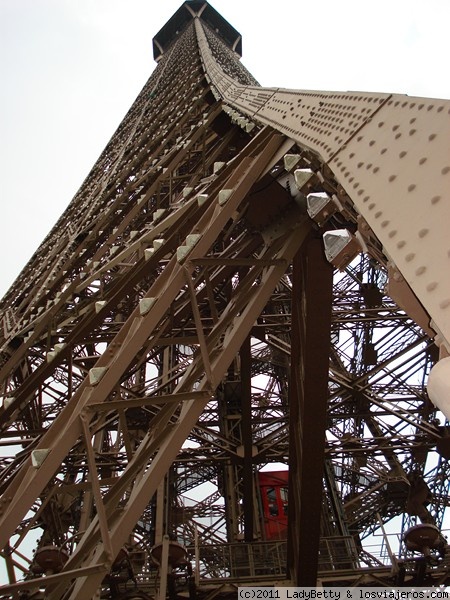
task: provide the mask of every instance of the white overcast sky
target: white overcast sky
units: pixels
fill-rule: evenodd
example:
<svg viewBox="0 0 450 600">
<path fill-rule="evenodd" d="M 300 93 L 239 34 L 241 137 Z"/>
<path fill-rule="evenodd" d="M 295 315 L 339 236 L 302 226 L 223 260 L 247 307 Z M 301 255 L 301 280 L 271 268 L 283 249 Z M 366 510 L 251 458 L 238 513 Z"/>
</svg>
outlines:
<svg viewBox="0 0 450 600">
<path fill-rule="evenodd" d="M 68 204 L 155 66 L 152 55 L 152 37 L 182 4 L 182 0 L 0 0 L 0 209 L 1 221 L 0 250 L 0 297 L 5 292 Z M 358 0 L 323 0 L 319 2 L 302 0 L 211 0 L 211 4 L 243 35 L 243 63 L 263 86 L 308 89 L 394 92 L 417 96 L 450 98 L 449 47 L 450 0 L 380 0 L 373 2 Z"/>
</svg>

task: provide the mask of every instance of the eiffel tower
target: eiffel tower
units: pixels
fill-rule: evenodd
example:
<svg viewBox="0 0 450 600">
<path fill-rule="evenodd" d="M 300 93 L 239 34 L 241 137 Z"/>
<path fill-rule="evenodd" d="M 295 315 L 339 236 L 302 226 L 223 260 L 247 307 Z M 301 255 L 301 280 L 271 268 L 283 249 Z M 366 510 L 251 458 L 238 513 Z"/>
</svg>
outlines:
<svg viewBox="0 0 450 600">
<path fill-rule="evenodd" d="M 448 254 L 445 242 L 449 220 L 449 101 L 388 94 L 325 92 L 262 88 L 241 63 L 241 35 L 205 0 L 187 0 L 153 39 L 156 68 L 69 206 L 4 297 L 0 306 L 1 362 L 0 559 L 5 575 L 0 598 L 67 599 L 195 598 L 236 597 L 238 585 L 428 585 L 449 584 L 445 531 L 450 475 L 450 428 L 428 395 L 425 383 L 435 362 L 445 372 L 450 345 Z M 445 377 L 439 375 L 429 396 L 440 406 Z"/>
</svg>

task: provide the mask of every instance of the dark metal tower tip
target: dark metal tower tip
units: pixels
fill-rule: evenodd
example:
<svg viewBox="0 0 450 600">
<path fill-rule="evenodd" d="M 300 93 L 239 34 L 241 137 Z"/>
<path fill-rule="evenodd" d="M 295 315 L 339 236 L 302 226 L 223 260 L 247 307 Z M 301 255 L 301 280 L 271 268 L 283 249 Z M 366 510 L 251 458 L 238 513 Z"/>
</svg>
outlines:
<svg viewBox="0 0 450 600">
<path fill-rule="evenodd" d="M 187 0 L 181 6 L 153 38 L 153 51 L 155 61 L 159 61 L 161 57 L 173 41 L 192 19 L 196 18 L 200 18 L 218 34 L 228 46 L 240 56 L 242 56 L 242 38 L 240 33 L 227 21 L 207 2 L 203 0 Z"/>
</svg>

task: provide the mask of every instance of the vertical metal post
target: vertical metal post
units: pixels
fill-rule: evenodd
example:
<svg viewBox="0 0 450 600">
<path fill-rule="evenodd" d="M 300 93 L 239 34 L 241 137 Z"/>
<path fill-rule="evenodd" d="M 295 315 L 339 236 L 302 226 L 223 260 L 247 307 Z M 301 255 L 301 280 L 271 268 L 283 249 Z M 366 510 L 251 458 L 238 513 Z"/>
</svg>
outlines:
<svg viewBox="0 0 450 600">
<path fill-rule="evenodd" d="M 200 581 L 200 561 L 199 544 L 198 529 L 196 523 L 194 523 L 194 537 L 195 559 L 195 571 L 194 575 L 195 579 L 195 585 L 198 586 Z"/>
<path fill-rule="evenodd" d="M 163 600 L 166 598 L 167 588 L 167 580 L 169 569 L 169 536 L 164 534 L 162 542 L 162 552 L 160 568 L 160 585 L 159 592 L 158 596 L 159 600 Z"/>
<path fill-rule="evenodd" d="M 11 557 L 12 549 L 9 543 L 5 548 L 4 551 L 4 556 L 6 564 L 6 567 L 8 578 L 9 583 L 14 583 L 16 582 L 16 578 L 12 556 Z"/>
<path fill-rule="evenodd" d="M 253 489 L 252 428 L 251 420 L 252 416 L 251 409 L 251 342 L 249 336 L 245 341 L 240 350 L 241 368 L 241 390 L 242 412 L 242 419 L 241 432 L 244 450 L 243 467 L 242 475 L 243 479 L 243 503 L 244 525 L 244 541 L 251 542 L 254 538 L 254 516 Z"/>
<path fill-rule="evenodd" d="M 164 478 L 159 485 L 157 489 L 156 496 L 156 508 L 155 531 L 155 539 L 154 543 L 159 544 L 164 539 L 163 535 L 164 531 L 164 514 L 165 498 L 166 482 L 166 478 Z"/>
<path fill-rule="evenodd" d="M 332 290 L 332 268 L 325 258 L 320 239 L 308 239 L 295 258 L 293 265 L 291 376 L 289 395 L 290 425 L 289 523 L 288 540 L 288 571 L 293 584 L 301 586 L 315 586 L 317 578 L 322 493 L 323 485 L 324 458 L 330 341 Z"/>
<path fill-rule="evenodd" d="M 394 574 L 398 573 L 398 562 L 396 557 L 394 553 L 391 548 L 388 537 L 385 530 L 383 522 L 379 513 L 377 511 L 377 517 L 386 547 L 392 566 L 392 573 Z"/>
</svg>

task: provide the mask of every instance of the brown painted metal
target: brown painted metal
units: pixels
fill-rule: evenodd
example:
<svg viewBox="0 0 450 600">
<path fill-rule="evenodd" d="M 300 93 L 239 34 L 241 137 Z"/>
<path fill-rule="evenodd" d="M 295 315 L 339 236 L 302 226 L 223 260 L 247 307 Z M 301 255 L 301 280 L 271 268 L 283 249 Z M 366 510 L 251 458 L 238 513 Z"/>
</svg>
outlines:
<svg viewBox="0 0 450 600">
<path fill-rule="evenodd" d="M 401 514 L 406 529 L 418 518 L 441 525 L 447 503 L 447 429 L 439 425 L 423 386 L 437 349 L 417 325 L 383 293 L 387 275 L 401 272 L 423 305 L 416 313 L 432 315 L 437 344 L 446 343 L 445 281 L 431 288 L 442 258 L 446 210 L 441 187 L 446 183 L 445 140 L 447 103 L 387 95 L 304 92 L 260 88 L 207 21 L 206 3 L 191 6 L 192 21 L 163 53 L 156 69 L 73 200 L 1 302 L 0 545 L 10 583 L 0 589 L 6 597 L 40 587 L 40 596 L 53 599 L 119 595 L 131 568 L 140 590 L 154 594 L 159 570 L 149 560 L 152 544 L 173 536 L 184 541 L 199 570 L 189 580 L 200 596 L 222 593 L 224 582 L 267 582 L 287 578 L 286 566 L 294 583 L 314 584 L 317 570 L 322 581 L 351 583 L 360 570 L 388 580 L 390 568 L 359 543 L 382 524 Z M 281 462 L 290 468 L 289 554 L 286 558 L 286 540 L 267 540 L 258 487 L 258 470 Z M 314 232 L 349 227 L 369 252 L 335 277 L 329 340 L 330 272 Z M 42 575 L 33 561 L 31 546 L 61 548 L 71 556 L 60 573 Z M 305 213 L 305 195 L 311 192 L 327 193 L 337 209 L 321 230 Z M 426 195 L 433 207 L 426 216 L 422 204 L 410 232 L 402 222 L 405 202 L 418 206 Z M 238 404 L 225 407 L 223 391 L 230 382 L 242 386 Z M 314 175 L 297 191 L 291 161 L 300 169 L 311 169 Z M 432 576 L 446 579 L 442 561 Z M 430 263 L 417 263 L 429 248 Z M 427 471 L 430 456 L 437 468 Z M 170 578 L 169 565 L 159 567 Z M 314 510 L 323 496 L 322 512 Z"/>
<path fill-rule="evenodd" d="M 289 390 L 290 431 L 291 441 L 289 484 L 292 502 L 289 506 L 288 571 L 293 582 L 298 586 L 315 587 L 318 576 L 319 544 L 321 525 L 321 511 L 317 510 L 323 500 L 323 475 L 325 451 L 325 437 L 327 414 L 329 357 L 330 353 L 332 291 L 333 269 L 324 257 L 321 240 L 311 239 L 306 241 L 293 263 L 292 343 L 293 357 L 291 364 L 291 384 Z"/>
<path fill-rule="evenodd" d="M 252 399 L 251 389 L 252 385 L 251 378 L 251 338 L 247 337 L 239 352 L 241 372 L 242 423 L 241 427 L 243 447 L 243 462 L 242 469 L 243 497 L 244 540 L 251 543 L 254 539 L 254 522 L 256 521 L 257 511 L 254 500 L 254 489 L 253 474 L 254 468 L 252 454 L 253 454 L 252 417 L 251 403 Z"/>
<path fill-rule="evenodd" d="M 272 126 L 318 156 L 339 184 L 338 196 L 341 203 L 349 198 L 381 243 L 387 256 L 395 264 L 433 320 L 435 333 L 444 337 L 450 352 L 450 283 L 439 275 L 448 268 L 448 246 L 445 242 L 450 210 L 445 200 L 448 194 L 450 171 L 450 101 L 409 97 L 396 94 L 382 94 L 349 92 L 303 91 L 255 87 L 240 84 L 224 71 L 214 58 L 209 41 L 198 19 L 196 25 L 203 62 L 219 97 L 239 112 L 257 122 Z M 437 160 L 428 160 L 431 153 Z M 408 211 L 408 219 L 404 218 L 404 211 Z"/>
</svg>

